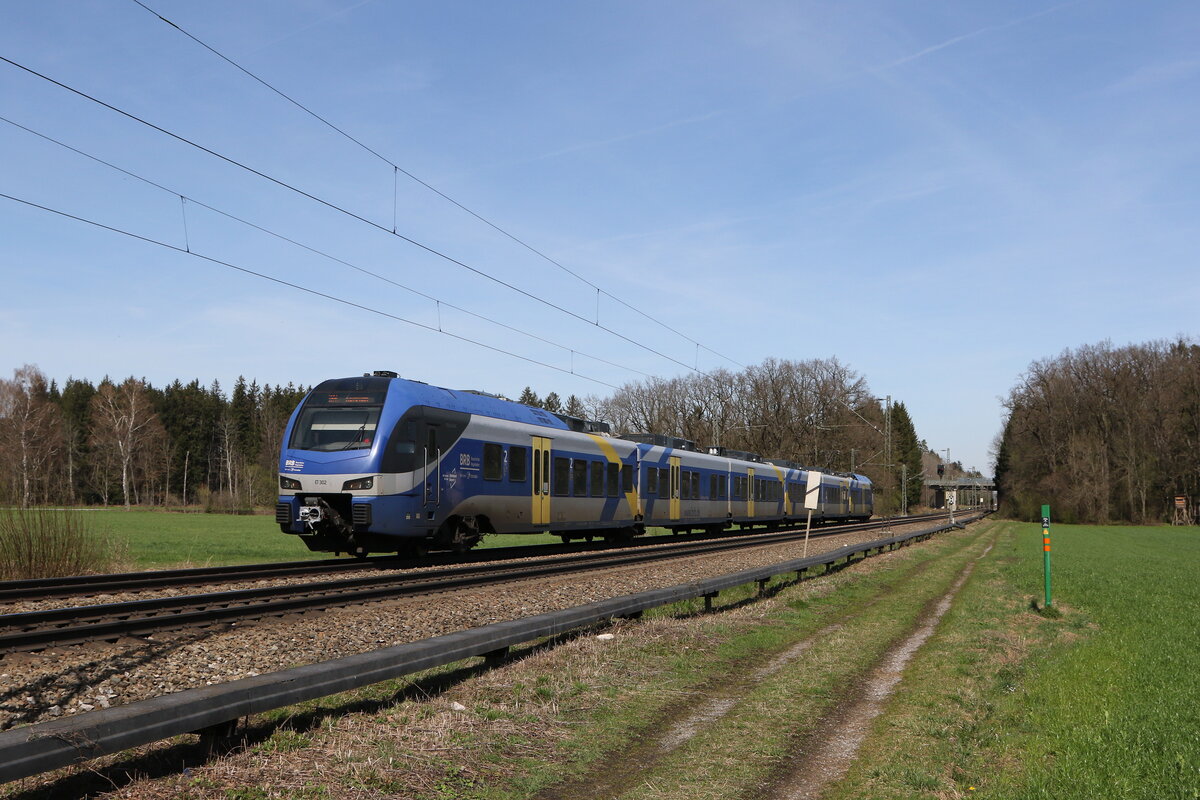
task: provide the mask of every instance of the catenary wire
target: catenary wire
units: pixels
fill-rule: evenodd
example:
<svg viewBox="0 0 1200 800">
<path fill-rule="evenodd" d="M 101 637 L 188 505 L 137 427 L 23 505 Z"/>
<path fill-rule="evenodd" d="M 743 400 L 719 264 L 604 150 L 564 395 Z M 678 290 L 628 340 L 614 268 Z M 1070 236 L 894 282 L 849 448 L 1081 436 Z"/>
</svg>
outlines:
<svg viewBox="0 0 1200 800">
<path fill-rule="evenodd" d="M 588 380 L 615 390 L 620 388 L 600 379 L 576 372 L 457 334 L 311 288 L 196 252 L 187 250 L 176 245 L 119 228 L 5 193 L 0 191 L 0 197 L 36 209 L 173 251 L 180 254 L 193 257 L 353 308 L 371 313 L 477 346 L 533 364 Z"/>
<path fill-rule="evenodd" d="M 155 124 L 8 58 L 0 54 L 1 61 L 136 122 L 252 174 L 404 241 L 450 263 L 454 264 L 523 296 L 604 331 L 637 347 L 699 374 L 707 374 L 697 368 L 653 348 L 616 330 L 609 328 L 487 273 L 419 241 L 394 231 L 367 218 L 270 175 Z"/>
<path fill-rule="evenodd" d="M 733 359 L 711 348 L 611 293 L 515 235 L 461 203 L 390 159 L 218 50 L 173 21 L 163 16 L 140 0 L 131 1 L 247 76 L 386 164 L 445 200 L 522 247 L 617 303 L 689 342 L 739 367 L 745 367 Z"/>
<path fill-rule="evenodd" d="M 198 200 L 34 129 L 0 115 L 0 120 L 12 126 L 109 168 L 180 199 L 182 203 L 191 203 L 317 255 L 436 303 L 513 332 L 573 354 L 580 355 L 597 362 L 646 377 L 651 375 L 640 370 L 581 351 L 472 311 L 389 278 L 286 236 L 226 211 Z M 187 216 L 185 210 L 183 217 L 186 252 L 192 252 L 187 231 Z"/>
</svg>

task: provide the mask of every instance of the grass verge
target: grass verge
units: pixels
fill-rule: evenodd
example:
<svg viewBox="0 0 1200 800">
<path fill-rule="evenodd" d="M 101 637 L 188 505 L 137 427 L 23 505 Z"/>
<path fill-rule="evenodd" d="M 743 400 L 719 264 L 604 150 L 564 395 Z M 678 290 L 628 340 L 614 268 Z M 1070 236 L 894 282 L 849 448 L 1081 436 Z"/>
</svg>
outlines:
<svg viewBox="0 0 1200 800">
<path fill-rule="evenodd" d="M 879 720 L 850 773 L 831 798 L 983 797 L 1013 799 L 1200 798 L 1200 581 L 1200 537 L 1193 529 L 1054 526 L 1054 614 L 1037 614 L 1042 588 L 1041 528 L 1005 522 L 995 553 L 982 563 L 938 632 L 914 660 L 888 713 Z"/>
<path fill-rule="evenodd" d="M 702 600 L 649 612 L 642 621 L 614 623 L 609 640 L 584 632 L 553 647 L 528 647 L 498 669 L 480 670 L 474 660 L 295 708 L 252 721 L 248 748 L 190 773 L 124 787 L 122 797 L 180 796 L 221 799 L 246 786 L 261 787 L 264 797 L 368 797 L 513 799 L 621 796 L 710 797 L 770 779 L 797 741 L 871 662 L 878 650 L 908 629 L 925 605 L 983 545 L 974 531 L 951 533 L 803 584 L 768 587 L 768 598 L 756 599 L 753 585 L 720 596 L 721 614 L 702 614 Z M 820 643 L 761 686 L 751 682 L 734 692 L 736 703 L 726 718 L 665 755 L 628 760 L 639 742 L 650 742 L 671 728 L 698 702 L 727 690 L 732 676 L 741 679 L 815 634 Z M 600 778 L 615 771 L 636 781 L 606 780 L 602 792 Z M 643 776 L 656 789 L 638 794 Z"/>
</svg>

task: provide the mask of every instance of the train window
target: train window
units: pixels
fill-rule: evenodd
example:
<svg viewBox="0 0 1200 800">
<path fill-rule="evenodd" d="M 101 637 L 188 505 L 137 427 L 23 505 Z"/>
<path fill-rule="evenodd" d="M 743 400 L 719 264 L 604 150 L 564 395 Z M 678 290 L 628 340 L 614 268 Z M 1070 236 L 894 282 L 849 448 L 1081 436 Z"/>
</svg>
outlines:
<svg viewBox="0 0 1200 800">
<path fill-rule="evenodd" d="M 607 464 L 607 495 L 610 497 L 617 497 L 619 494 L 619 471 L 620 465 L 611 462 Z"/>
<path fill-rule="evenodd" d="M 621 477 L 622 491 L 626 493 L 633 491 L 633 475 L 634 467 L 628 464 L 623 464 L 621 467 Z"/>
<path fill-rule="evenodd" d="M 646 484 L 645 491 L 646 495 L 652 497 L 658 495 L 658 469 L 655 467 L 649 467 L 646 471 Z"/>
<path fill-rule="evenodd" d="M 690 473 L 686 471 L 682 471 L 681 474 L 680 499 L 686 500 L 691 499 L 691 484 L 689 478 Z"/>
<path fill-rule="evenodd" d="M 497 481 L 502 480 L 503 468 L 503 448 L 501 445 L 492 443 L 485 443 L 483 447 L 483 479 Z"/>
<path fill-rule="evenodd" d="M 700 472 L 691 472 L 691 489 L 693 498 L 698 499 L 701 497 L 700 486 Z"/>
<path fill-rule="evenodd" d="M 659 472 L 660 486 L 660 493 L 664 496 L 670 496 L 671 488 L 670 468 L 660 468 Z"/>
<path fill-rule="evenodd" d="M 512 482 L 525 482 L 527 475 L 527 448 L 519 446 L 510 446 L 508 450 L 509 458 L 509 480 Z"/>
<path fill-rule="evenodd" d="M 709 495 L 710 499 L 716 499 L 718 496 L 718 482 L 719 476 L 715 474 L 710 475 L 709 488 Z"/>
<path fill-rule="evenodd" d="M 587 482 L 588 466 L 588 461 L 584 459 L 575 459 L 572 466 L 574 489 L 573 494 L 576 496 L 586 496 L 588 492 Z"/>
<path fill-rule="evenodd" d="M 554 495 L 565 496 L 569 494 L 570 472 L 570 459 L 563 457 L 554 457 L 553 492 Z"/>
<path fill-rule="evenodd" d="M 590 489 L 590 495 L 594 497 L 602 497 L 604 494 L 604 462 L 591 462 Z"/>
</svg>

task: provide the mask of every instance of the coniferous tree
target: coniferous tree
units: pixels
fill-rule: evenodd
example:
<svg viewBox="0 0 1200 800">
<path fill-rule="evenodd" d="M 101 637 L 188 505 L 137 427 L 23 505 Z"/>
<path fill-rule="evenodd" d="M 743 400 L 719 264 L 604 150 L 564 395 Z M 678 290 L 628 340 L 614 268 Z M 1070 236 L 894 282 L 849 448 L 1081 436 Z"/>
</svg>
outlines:
<svg viewBox="0 0 1200 800">
<path fill-rule="evenodd" d="M 564 411 L 567 415 L 579 418 L 584 418 L 588 415 L 583 402 L 576 395 L 572 394 L 567 399 Z"/>
<path fill-rule="evenodd" d="M 82 500 L 91 500 L 85 489 L 86 468 L 89 462 L 89 452 L 88 438 L 91 424 L 90 403 L 97 390 L 89 381 L 69 378 L 62 389 L 59 401 L 64 451 L 63 458 L 65 473 L 63 498 L 65 502 L 73 504 Z"/>
<path fill-rule="evenodd" d="M 536 393 L 527 385 L 523 390 L 517 402 L 530 406 L 537 407 L 541 407 L 541 401 Z"/>
<path fill-rule="evenodd" d="M 898 401 L 892 408 L 891 428 L 893 440 L 893 454 L 898 492 L 903 492 L 909 509 L 920 503 L 922 484 L 922 454 L 921 444 L 916 434 L 914 425 L 904 403 Z M 907 475 L 907 487 L 902 485 L 901 476 Z M 905 466 L 907 470 L 901 470 L 901 465 Z"/>
</svg>

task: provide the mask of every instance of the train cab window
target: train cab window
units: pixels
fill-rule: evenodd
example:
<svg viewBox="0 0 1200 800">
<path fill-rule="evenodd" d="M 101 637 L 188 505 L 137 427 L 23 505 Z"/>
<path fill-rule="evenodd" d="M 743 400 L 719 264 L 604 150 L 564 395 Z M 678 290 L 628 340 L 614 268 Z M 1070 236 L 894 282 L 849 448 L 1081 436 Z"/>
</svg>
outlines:
<svg viewBox="0 0 1200 800">
<path fill-rule="evenodd" d="M 649 467 L 646 471 L 646 483 L 645 492 L 647 496 L 652 497 L 657 496 L 659 491 L 658 470 L 656 467 Z"/>
<path fill-rule="evenodd" d="M 588 474 L 588 461 L 584 459 L 575 459 L 573 462 L 573 479 L 574 489 L 573 494 L 576 496 L 586 496 L 588 493 L 587 478 Z"/>
<path fill-rule="evenodd" d="M 569 495 L 570 473 L 570 459 L 563 457 L 554 457 L 553 489 L 552 490 L 554 495 L 563 496 Z"/>
<path fill-rule="evenodd" d="M 483 447 L 483 478 L 486 480 L 498 481 L 502 479 L 503 469 L 503 448 L 501 445 L 492 443 L 485 443 Z"/>
<path fill-rule="evenodd" d="M 616 498 L 619 494 L 619 471 L 620 465 L 611 462 L 607 464 L 607 496 Z"/>
<path fill-rule="evenodd" d="M 621 467 L 621 487 L 623 492 L 627 493 L 633 491 L 633 478 L 634 466 L 627 464 L 623 464 Z"/>
<path fill-rule="evenodd" d="M 508 449 L 509 471 L 509 478 L 510 482 L 525 482 L 527 475 L 527 448 L 520 446 L 510 446 Z"/>
</svg>

